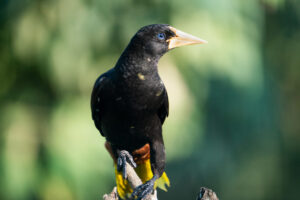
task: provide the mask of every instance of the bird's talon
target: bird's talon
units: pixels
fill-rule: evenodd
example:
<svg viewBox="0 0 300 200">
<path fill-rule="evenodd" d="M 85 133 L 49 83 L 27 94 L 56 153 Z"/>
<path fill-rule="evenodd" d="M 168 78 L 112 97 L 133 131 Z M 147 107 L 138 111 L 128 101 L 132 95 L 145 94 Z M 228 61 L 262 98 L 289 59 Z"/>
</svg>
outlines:
<svg viewBox="0 0 300 200">
<path fill-rule="evenodd" d="M 119 156 L 117 162 L 117 169 L 119 172 L 122 171 L 123 178 L 125 179 L 127 178 L 126 167 L 126 162 L 128 162 L 131 166 L 135 168 L 136 167 L 136 163 L 134 162 L 133 158 L 129 152 L 125 150 L 123 150 L 119 152 Z"/>
<path fill-rule="evenodd" d="M 157 177 L 153 178 L 145 183 L 135 188 L 133 192 L 132 193 L 131 198 L 137 200 L 141 200 L 149 194 L 153 192 L 154 183 L 156 179 L 156 178 Z"/>
</svg>

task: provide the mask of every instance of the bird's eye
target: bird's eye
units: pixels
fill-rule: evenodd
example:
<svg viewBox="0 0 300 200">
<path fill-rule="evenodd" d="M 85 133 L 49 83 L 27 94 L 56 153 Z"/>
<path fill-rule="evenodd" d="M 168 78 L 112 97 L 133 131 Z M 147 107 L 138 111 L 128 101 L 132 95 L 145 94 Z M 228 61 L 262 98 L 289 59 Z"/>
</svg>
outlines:
<svg viewBox="0 0 300 200">
<path fill-rule="evenodd" d="M 159 33 L 157 36 L 158 39 L 163 40 L 165 39 L 165 34 L 163 33 Z"/>
</svg>

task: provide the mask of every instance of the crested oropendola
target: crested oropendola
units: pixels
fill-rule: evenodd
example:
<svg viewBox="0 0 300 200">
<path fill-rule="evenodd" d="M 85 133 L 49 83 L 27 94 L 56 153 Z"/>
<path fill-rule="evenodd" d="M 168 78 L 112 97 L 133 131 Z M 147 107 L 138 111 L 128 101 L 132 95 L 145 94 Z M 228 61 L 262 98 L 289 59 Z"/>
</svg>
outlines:
<svg viewBox="0 0 300 200">
<path fill-rule="evenodd" d="M 92 117 L 97 128 L 106 139 L 106 146 L 115 161 L 117 188 L 119 196 L 124 199 L 130 193 L 139 200 L 143 198 L 157 187 L 164 188 L 164 184 L 169 185 L 169 180 L 164 172 L 165 166 L 165 151 L 162 133 L 162 126 L 169 113 L 169 105 L 167 91 L 158 73 L 157 65 L 160 58 L 171 49 L 181 46 L 206 43 L 206 41 L 181 31 L 165 24 L 153 24 L 141 28 L 133 37 L 128 45 L 119 58 L 115 66 L 100 76 L 96 81 L 93 90 L 91 100 Z M 126 162 L 135 167 L 137 173 L 143 181 L 142 185 L 132 190 L 126 180 Z"/>
</svg>

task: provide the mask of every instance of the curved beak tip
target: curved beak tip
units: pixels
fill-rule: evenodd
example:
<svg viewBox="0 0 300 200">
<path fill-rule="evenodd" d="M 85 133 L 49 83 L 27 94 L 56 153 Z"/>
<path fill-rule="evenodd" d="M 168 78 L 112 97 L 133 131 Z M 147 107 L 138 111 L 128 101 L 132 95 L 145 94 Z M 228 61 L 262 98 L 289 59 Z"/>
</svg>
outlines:
<svg viewBox="0 0 300 200">
<path fill-rule="evenodd" d="M 174 28 L 170 26 L 171 27 L 169 27 L 172 32 L 174 32 L 175 36 L 169 39 L 169 49 L 170 49 L 182 46 L 197 44 L 205 44 L 209 43 L 207 41 L 189 34 Z"/>
<path fill-rule="evenodd" d="M 204 44 L 208 44 L 208 41 L 204 40 L 201 42 Z"/>
</svg>

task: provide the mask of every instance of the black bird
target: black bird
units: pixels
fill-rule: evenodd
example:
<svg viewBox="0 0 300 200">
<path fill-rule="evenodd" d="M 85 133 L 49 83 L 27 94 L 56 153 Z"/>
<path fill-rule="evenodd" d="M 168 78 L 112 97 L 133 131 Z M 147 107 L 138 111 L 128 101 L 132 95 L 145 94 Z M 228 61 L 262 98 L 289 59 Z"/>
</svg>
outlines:
<svg viewBox="0 0 300 200">
<path fill-rule="evenodd" d="M 113 68 L 100 76 L 96 81 L 93 90 L 91 100 L 92 117 L 97 128 L 107 141 L 106 145 L 115 159 L 116 165 L 116 174 L 118 194 L 121 198 L 125 198 L 127 194 L 132 192 L 133 197 L 140 199 L 144 198 L 147 194 L 153 191 L 154 187 L 158 186 L 162 183 L 169 185 L 169 180 L 164 172 L 165 164 L 165 151 L 162 133 L 162 126 L 169 113 L 169 105 L 167 91 L 158 73 L 157 65 L 160 58 L 171 49 L 177 47 L 186 45 L 206 43 L 206 41 L 185 33 L 165 24 L 153 24 L 141 28 L 133 37 Z M 133 192 L 126 182 L 126 161 L 130 163 L 133 167 L 137 167 L 136 170 L 144 184 L 136 188 Z M 138 165 L 134 162 L 132 154 L 137 155 L 139 151 L 144 153 L 142 161 L 135 159 Z M 147 148 L 150 152 L 150 156 L 145 156 L 147 153 Z"/>
</svg>

